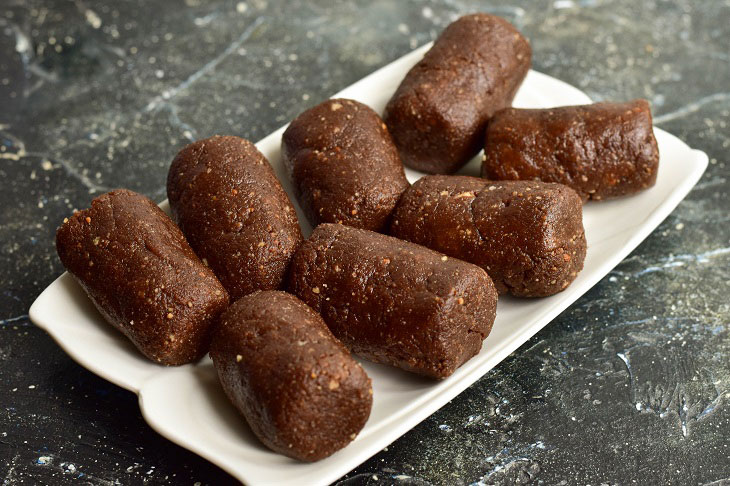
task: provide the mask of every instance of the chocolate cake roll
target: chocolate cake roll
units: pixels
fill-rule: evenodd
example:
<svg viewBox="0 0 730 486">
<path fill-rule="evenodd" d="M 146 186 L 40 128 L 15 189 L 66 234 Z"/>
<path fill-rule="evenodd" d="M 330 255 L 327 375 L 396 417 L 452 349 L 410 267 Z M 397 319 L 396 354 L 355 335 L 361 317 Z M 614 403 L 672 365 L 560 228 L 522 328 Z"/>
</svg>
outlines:
<svg viewBox="0 0 730 486">
<path fill-rule="evenodd" d="M 290 258 L 301 242 L 302 238 L 295 210 L 266 159 L 250 141 L 232 136 L 215 136 L 189 144 L 177 154 L 169 170 L 167 182 L 167 192 L 173 216 L 195 251 L 207 265 L 211 267 L 234 300 L 256 290 L 276 289 L 281 286 Z"/>
<path fill-rule="evenodd" d="M 228 294 L 209 268 L 202 264 L 171 219 L 150 200 L 144 196 L 128 190 L 116 190 L 98 197 L 92 201 L 91 208 L 76 212 L 64 221 L 56 235 L 56 246 L 61 262 L 79 283 L 105 319 L 129 338 L 147 358 L 165 365 L 180 365 L 198 360 L 208 351 L 211 324 L 228 305 Z"/>
<path fill-rule="evenodd" d="M 388 219 L 400 195 L 408 184 L 397 150 L 384 123 L 374 111 L 364 104 L 349 99 L 332 99 L 324 102 L 302 113 L 289 126 L 282 136 L 282 157 L 296 191 L 300 203 L 313 226 L 326 222 L 343 224 L 375 231 L 386 230 Z"/>
<path fill-rule="evenodd" d="M 434 378 L 446 378 L 481 349 L 482 342 L 490 332 L 495 316 L 497 293 L 487 273 L 477 266 L 451 258 L 418 245 L 369 231 L 336 224 L 323 224 L 318 226 L 293 257 L 289 277 L 289 290 L 321 314 L 331 331 L 352 351 L 376 362 L 388 364 Z"/>
<path fill-rule="evenodd" d="M 214 333 L 210 353 L 225 393 L 243 415 L 257 437 L 269 448 L 284 455 L 303 461 L 317 461 L 332 454 L 352 441 L 366 423 L 372 406 L 372 389 L 370 380 L 360 364 L 355 361 L 345 347 L 333 336 L 320 316 L 294 296 L 280 291 L 261 291 L 246 296 L 234 303 L 223 315 Z"/>
<path fill-rule="evenodd" d="M 505 109 L 496 113 L 490 122 L 486 133 L 485 152 L 481 176 L 493 180 L 537 180 L 563 183 L 575 189 L 583 200 L 600 200 L 632 194 L 653 186 L 656 181 L 659 159 L 658 148 L 653 132 L 650 108 L 647 100 L 636 100 L 624 103 L 601 103 L 545 109 Z"/>
<path fill-rule="evenodd" d="M 410 70 L 386 106 L 384 119 L 403 160 L 408 167 L 430 173 L 453 173 L 478 153 L 482 146 L 487 122 L 494 112 L 510 105 L 530 66 L 531 60 L 531 49 L 527 40 L 506 20 L 492 15 L 479 13 L 461 17 L 447 27 L 421 61 Z"/>
<path fill-rule="evenodd" d="M 453 257 L 476 264 L 487 271 L 499 292 L 522 297 L 536 297 L 552 295 L 566 288 L 575 278 L 582 268 L 586 252 L 586 243 L 582 219 L 582 202 L 573 190 L 564 185 L 529 181 L 513 181 L 489 182 L 479 178 L 463 176 L 427 176 L 422 178 L 404 193 L 394 213 L 390 231 L 393 236 L 420 244 Z"/>
</svg>

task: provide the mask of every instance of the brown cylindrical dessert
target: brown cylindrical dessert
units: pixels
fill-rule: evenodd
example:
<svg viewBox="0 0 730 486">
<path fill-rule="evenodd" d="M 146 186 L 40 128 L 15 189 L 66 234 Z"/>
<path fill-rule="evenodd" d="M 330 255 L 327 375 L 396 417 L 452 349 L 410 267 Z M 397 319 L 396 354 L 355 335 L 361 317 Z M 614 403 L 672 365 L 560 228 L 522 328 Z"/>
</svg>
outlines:
<svg viewBox="0 0 730 486">
<path fill-rule="evenodd" d="M 235 136 L 216 136 L 197 141 L 183 148 L 174 159 L 168 173 L 167 192 L 173 216 L 198 256 L 213 270 L 234 300 L 256 290 L 267 290 L 280 288 L 291 257 L 301 242 L 302 237 L 295 210 L 266 159 L 251 142 Z"/>
<path fill-rule="evenodd" d="M 566 288 L 575 278 L 582 268 L 586 252 L 586 243 L 582 219 L 582 203 L 576 192 L 564 185 L 529 181 L 513 181 L 491 182 L 475 177 L 459 176 L 427 176 L 422 178 L 404 193 L 394 213 L 390 231 L 393 236 L 417 243 L 456 258 L 476 264 L 487 271 L 499 292 L 522 297 L 536 297 L 552 295 Z"/>
<path fill-rule="evenodd" d="M 225 393 L 243 415 L 257 437 L 268 447 L 277 452 L 302 461 L 316 461 L 331 455 L 351 442 L 366 423 L 372 406 L 372 392 L 371 381 L 361 366 L 332 334 L 320 316 L 293 295 L 278 291 L 261 291 L 246 296 L 234 303 L 223 315 L 214 332 L 210 353 Z"/>
<path fill-rule="evenodd" d="M 364 104 L 348 99 L 330 99 L 302 113 L 289 126 L 282 136 L 282 157 L 301 205 L 313 226 L 323 223 L 337 223 L 377 231 L 385 230 L 391 213 L 401 193 L 409 186 L 396 148 L 384 123 L 374 111 Z"/>
<path fill-rule="evenodd" d="M 635 100 L 624 103 L 605 103 L 544 109 L 504 109 L 494 115 L 487 127 L 482 176 L 492 180 L 537 180 L 563 183 L 575 189 L 583 200 L 601 200 L 632 194 L 653 186 L 656 181 L 659 159 L 657 143 L 653 132 L 651 111 L 647 100 Z"/>
<path fill-rule="evenodd" d="M 459 18 L 447 27 L 421 61 L 410 70 L 386 106 L 384 119 L 406 166 L 429 173 L 453 173 L 478 153 L 482 146 L 487 122 L 494 112 L 510 105 L 530 66 L 531 60 L 531 49 L 527 40 L 506 20 L 489 14 L 479 13 Z"/>
<path fill-rule="evenodd" d="M 228 294 L 209 268 L 198 259 L 179 229 L 165 213 L 146 197 L 128 190 L 116 190 L 93 199 L 91 208 L 76 212 L 64 221 L 56 235 L 56 246 L 61 262 L 79 283 L 105 319 L 129 338 L 140 351 L 151 360 L 166 365 L 180 365 L 198 360 L 208 351 L 211 324 L 228 305 Z"/>
<path fill-rule="evenodd" d="M 336 224 L 323 224 L 318 226 L 293 257 L 289 277 L 289 290 L 320 313 L 333 333 L 352 351 L 376 362 L 388 364 L 434 378 L 446 378 L 481 349 L 482 342 L 490 332 L 495 317 L 497 293 L 487 273 L 477 266 L 451 258 L 418 245 L 369 231 Z"/>
</svg>

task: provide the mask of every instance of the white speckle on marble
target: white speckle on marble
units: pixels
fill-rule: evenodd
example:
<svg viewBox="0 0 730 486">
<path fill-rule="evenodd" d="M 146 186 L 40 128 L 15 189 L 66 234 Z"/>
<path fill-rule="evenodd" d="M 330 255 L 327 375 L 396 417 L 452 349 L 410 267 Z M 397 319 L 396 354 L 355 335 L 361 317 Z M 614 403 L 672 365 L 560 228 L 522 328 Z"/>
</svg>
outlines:
<svg viewBox="0 0 730 486">
<path fill-rule="evenodd" d="M 36 459 L 36 463 L 40 465 L 46 465 L 52 463 L 52 457 L 50 456 L 40 456 Z"/>
<path fill-rule="evenodd" d="M 575 7 L 575 3 L 571 0 L 557 0 L 553 3 L 553 7 L 556 9 L 567 9 Z"/>
<path fill-rule="evenodd" d="M 94 11 L 90 9 L 86 9 L 84 13 L 87 22 L 95 29 L 99 29 L 102 25 L 102 21 L 100 17 Z"/>
</svg>

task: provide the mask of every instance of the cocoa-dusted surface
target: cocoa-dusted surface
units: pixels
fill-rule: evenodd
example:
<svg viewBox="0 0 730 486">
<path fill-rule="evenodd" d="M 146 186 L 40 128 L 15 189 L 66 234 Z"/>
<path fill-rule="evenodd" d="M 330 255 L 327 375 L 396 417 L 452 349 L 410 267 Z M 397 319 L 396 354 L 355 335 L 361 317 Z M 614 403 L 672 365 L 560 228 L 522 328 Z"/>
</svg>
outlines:
<svg viewBox="0 0 730 486">
<path fill-rule="evenodd" d="M 327 457 L 351 442 L 366 423 L 372 406 L 372 383 L 361 365 L 354 360 L 347 349 L 332 334 L 320 316 L 293 295 L 280 291 L 259 291 L 244 297 L 233 304 L 223 315 L 215 330 L 210 352 L 226 395 L 244 416 L 256 436 L 268 447 L 277 452 L 302 461 L 316 461 Z"/>
<path fill-rule="evenodd" d="M 488 14 L 478 13 L 461 17 L 447 27 L 421 61 L 410 70 L 386 106 L 384 118 L 406 166 L 429 173 L 453 173 L 478 153 L 482 146 L 487 122 L 494 112 L 510 105 L 531 64 L 531 49 L 527 40 L 507 20 Z"/>
<path fill-rule="evenodd" d="M 401 194 L 409 185 L 397 150 L 384 123 L 376 112 L 364 104 L 348 99 L 330 99 L 302 113 L 289 126 L 282 136 L 282 158 L 296 191 L 300 203 L 313 226 L 323 223 L 339 223 L 375 231 L 385 230 L 391 213 Z"/>
<path fill-rule="evenodd" d="M 545 109 L 505 109 L 495 113 L 487 128 L 482 176 L 494 180 L 516 179 L 563 183 L 575 189 L 583 199 L 602 200 L 632 194 L 653 186 L 656 181 L 659 160 L 658 147 L 653 133 L 651 112 L 647 100 L 638 99 L 623 103 L 601 103 Z"/>
<path fill-rule="evenodd" d="M 497 293 L 488 275 L 479 267 L 446 256 L 418 245 L 369 231 L 336 224 L 321 224 L 293 257 L 289 280 L 289 290 L 320 313 L 333 333 L 354 352 L 376 362 L 388 364 L 434 378 L 446 378 L 481 349 L 482 342 L 490 332 L 495 317 Z"/>
<path fill-rule="evenodd" d="M 582 219 L 582 202 L 575 192 L 565 185 L 530 181 L 514 181 L 490 182 L 476 177 L 460 176 L 427 176 L 420 179 L 404 193 L 394 213 L 390 231 L 393 236 L 414 242 L 451 256 L 478 265 L 487 271 L 499 292 L 522 297 L 540 297 L 554 294 L 566 288 L 575 278 L 582 268 L 586 252 L 586 242 Z"/>
<path fill-rule="evenodd" d="M 280 288 L 291 256 L 303 239 L 295 211 L 265 157 L 247 140 L 232 136 L 216 136 L 197 141 L 183 148 L 174 159 L 168 173 L 167 192 L 173 216 L 195 251 L 213 270 L 230 294 L 233 300 L 254 291 Z"/>
<path fill-rule="evenodd" d="M 105 319 L 129 338 L 142 353 L 150 359 L 163 365 L 180 365 L 198 360 L 207 352 L 212 323 L 228 305 L 228 295 L 211 270 L 202 264 L 171 219 L 147 197 L 128 190 L 116 190 L 94 198 L 90 208 L 76 212 L 64 221 L 56 235 L 56 246 L 61 262 L 80 284 Z"/>
</svg>

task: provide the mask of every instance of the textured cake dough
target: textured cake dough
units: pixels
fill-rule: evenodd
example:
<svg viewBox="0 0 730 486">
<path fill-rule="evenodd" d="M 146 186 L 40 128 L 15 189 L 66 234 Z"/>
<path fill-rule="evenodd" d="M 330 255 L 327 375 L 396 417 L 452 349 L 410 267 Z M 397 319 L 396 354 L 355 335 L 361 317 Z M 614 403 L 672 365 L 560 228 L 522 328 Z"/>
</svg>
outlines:
<svg viewBox="0 0 730 486">
<path fill-rule="evenodd" d="M 494 112 L 510 105 L 530 66 L 531 50 L 529 43 L 510 23 L 499 17 L 482 13 L 461 17 L 447 27 L 421 61 L 410 70 L 386 106 L 384 118 L 405 165 L 428 173 L 453 173 L 478 153 L 482 146 L 487 122 Z"/>
<path fill-rule="evenodd" d="M 391 365 L 434 378 L 446 378 L 481 349 L 482 342 L 490 332 L 495 317 L 497 293 L 487 273 L 477 266 L 451 258 L 418 245 L 369 231 L 336 224 L 321 224 L 293 257 L 289 279 L 289 289 L 322 315 L 332 332 L 352 351 L 374 361 Z"/>
<path fill-rule="evenodd" d="M 313 226 L 326 222 L 343 224 L 375 231 L 386 230 L 390 215 L 400 195 L 409 185 L 396 148 L 384 123 L 374 111 L 364 104 L 348 99 L 332 99 L 324 102 L 302 113 L 289 126 L 282 136 L 282 156 L 300 203 Z"/>
<path fill-rule="evenodd" d="M 237 300 L 222 316 L 220 324 L 215 330 L 210 353 L 227 396 L 244 416 L 253 431 L 266 446 L 277 452 L 302 461 L 315 461 L 327 457 L 351 442 L 364 426 L 370 414 L 372 403 L 371 381 L 361 366 L 332 334 L 320 316 L 293 295 L 278 291 L 260 291 Z"/>
<path fill-rule="evenodd" d="M 92 201 L 91 208 L 76 212 L 64 222 L 57 232 L 56 245 L 61 262 L 80 284 L 105 319 L 129 338 L 146 357 L 164 365 L 178 365 L 196 361 L 208 351 L 211 324 L 228 305 L 228 294 L 209 268 L 198 259 L 181 232 L 168 216 L 146 197 L 128 190 L 116 190 L 98 197 Z"/>
<path fill-rule="evenodd" d="M 636 100 L 624 103 L 601 103 L 545 109 L 505 109 L 496 113 L 490 122 L 486 133 L 485 152 L 481 176 L 493 180 L 538 180 L 563 183 L 575 189 L 583 200 L 601 200 L 635 193 L 655 185 L 659 160 L 657 143 L 653 132 L 651 111 L 647 100 Z"/>
<path fill-rule="evenodd" d="M 478 265 L 487 271 L 499 292 L 524 297 L 536 297 L 552 295 L 566 288 L 575 278 L 583 266 L 586 252 L 586 243 L 582 219 L 582 203 L 576 192 L 564 185 L 529 181 L 488 182 L 481 178 L 462 176 L 425 176 L 404 193 L 393 215 L 391 235 L 423 245 L 443 253 Z"/>
<path fill-rule="evenodd" d="M 232 136 L 215 136 L 197 141 L 183 148 L 174 159 L 168 173 L 167 192 L 173 216 L 195 251 L 213 270 L 228 291 L 232 300 L 257 290 L 280 289 L 291 257 L 301 242 L 302 237 L 295 210 L 266 159 L 250 141 Z"/>
</svg>

